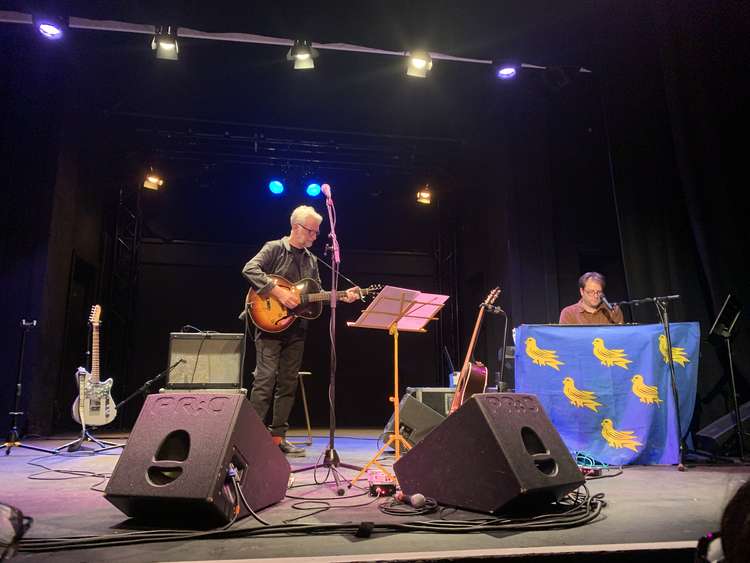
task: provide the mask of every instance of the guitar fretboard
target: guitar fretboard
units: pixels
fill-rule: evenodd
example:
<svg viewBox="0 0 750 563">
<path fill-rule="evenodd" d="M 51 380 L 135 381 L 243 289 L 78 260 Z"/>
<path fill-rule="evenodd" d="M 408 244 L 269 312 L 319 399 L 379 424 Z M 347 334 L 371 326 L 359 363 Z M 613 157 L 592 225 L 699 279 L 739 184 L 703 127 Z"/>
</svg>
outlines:
<svg viewBox="0 0 750 563">
<path fill-rule="evenodd" d="M 92 345 L 91 368 L 91 381 L 97 384 L 100 380 L 99 349 L 99 324 L 92 324 L 92 340 L 91 347 Z"/>
<path fill-rule="evenodd" d="M 307 294 L 303 296 L 303 300 L 308 302 L 312 302 L 325 301 L 330 300 L 331 296 L 331 292 L 329 291 L 327 292 L 322 292 Z M 337 300 L 342 300 L 346 295 L 346 291 L 337 291 L 336 296 Z"/>
</svg>

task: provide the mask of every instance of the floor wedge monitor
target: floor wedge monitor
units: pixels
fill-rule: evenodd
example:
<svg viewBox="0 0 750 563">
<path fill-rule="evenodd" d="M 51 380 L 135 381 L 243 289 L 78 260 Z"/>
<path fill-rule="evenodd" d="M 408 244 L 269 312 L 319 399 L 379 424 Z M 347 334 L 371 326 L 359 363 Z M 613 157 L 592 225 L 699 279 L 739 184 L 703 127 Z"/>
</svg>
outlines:
<svg viewBox="0 0 750 563">
<path fill-rule="evenodd" d="M 278 502 L 285 496 L 290 473 L 290 466 L 245 396 L 231 393 L 215 393 L 155 394 L 148 396 L 105 490 L 105 498 L 128 516 L 146 520 L 188 520 L 200 526 L 225 523 L 231 520 L 235 507 L 239 506 L 239 518 L 249 513 L 241 497 L 255 512 Z M 230 473 L 236 473 L 241 495 L 237 495 Z"/>
<path fill-rule="evenodd" d="M 492 393 L 474 395 L 394 464 L 394 472 L 405 494 L 420 493 L 435 500 L 441 505 L 488 513 L 497 513 L 508 510 L 533 508 L 553 502 L 583 484 L 584 478 L 536 397 L 528 394 Z"/>
<path fill-rule="evenodd" d="M 405 394 L 400 403 L 399 410 L 400 432 L 410 445 L 413 446 L 420 441 L 446 417 L 416 399 L 413 395 Z M 384 429 L 383 434 L 386 438 L 392 434 L 394 430 L 394 415 L 391 416 Z"/>
</svg>

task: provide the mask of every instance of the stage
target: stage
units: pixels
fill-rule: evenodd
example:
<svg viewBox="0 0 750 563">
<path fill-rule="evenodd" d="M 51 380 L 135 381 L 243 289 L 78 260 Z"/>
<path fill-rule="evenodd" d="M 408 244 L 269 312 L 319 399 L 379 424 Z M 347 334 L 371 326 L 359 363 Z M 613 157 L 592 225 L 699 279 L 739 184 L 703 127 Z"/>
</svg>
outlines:
<svg viewBox="0 0 750 563">
<path fill-rule="evenodd" d="M 545 557 L 545 561 L 596 561 L 606 555 L 609 560 L 624 561 L 636 557 L 658 557 L 664 561 L 692 561 L 695 543 L 704 533 L 718 529 L 722 507 L 750 475 L 750 466 L 690 465 L 684 473 L 671 466 L 626 466 L 620 475 L 613 469 L 602 474 L 614 476 L 586 482 L 591 494 L 603 493 L 606 505 L 592 522 L 568 529 L 458 533 L 379 531 L 378 525 L 369 539 L 353 535 L 360 523 L 393 524 L 432 520 L 472 520 L 485 515 L 449 509 L 422 516 L 390 516 L 378 510 L 384 499 L 374 499 L 358 488 L 347 488 L 344 498 L 336 496 L 334 483 L 314 485 L 326 477 L 326 470 L 295 472 L 293 485 L 284 501 L 260 512 L 259 517 L 276 526 L 296 518 L 293 524 L 350 524 L 350 528 L 323 534 L 269 535 L 215 539 L 180 539 L 175 541 L 37 553 L 23 552 L 16 555 L 17 561 L 190 561 L 213 560 L 376 561 L 455 560 L 524 556 L 529 560 Z M 103 498 L 102 491 L 118 459 L 119 450 L 93 455 L 88 452 L 51 456 L 27 449 L 13 448 L 9 456 L 0 455 L 2 479 L 0 499 L 35 519 L 26 539 L 58 538 L 72 536 L 119 534 L 139 528 Z M 336 432 L 335 447 L 343 463 L 362 466 L 377 452 L 379 430 L 344 429 Z M 313 465 L 328 445 L 328 431 L 318 430 L 305 458 L 290 458 L 293 469 Z M 55 449 L 70 437 L 24 442 L 28 444 Z M 233 525 L 232 530 L 264 527 L 250 516 Z M 331 508 L 321 512 L 321 503 L 308 503 L 298 510 L 300 500 L 325 500 Z M 125 442 L 126 436 L 106 435 L 111 440 Z M 356 472 L 342 468 L 343 475 L 352 479 Z M 382 458 L 385 466 L 392 463 L 393 455 Z M 355 484 L 367 488 L 366 478 Z"/>
</svg>

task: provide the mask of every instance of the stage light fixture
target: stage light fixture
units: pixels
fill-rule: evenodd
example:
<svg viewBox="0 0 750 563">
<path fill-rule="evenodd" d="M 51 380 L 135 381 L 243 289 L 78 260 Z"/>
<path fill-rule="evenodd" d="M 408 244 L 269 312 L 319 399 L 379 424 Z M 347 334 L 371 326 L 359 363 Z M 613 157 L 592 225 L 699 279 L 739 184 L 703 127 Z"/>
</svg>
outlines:
<svg viewBox="0 0 750 563">
<path fill-rule="evenodd" d="M 164 178 L 151 167 L 146 175 L 143 183 L 143 187 L 147 189 L 154 190 L 159 190 L 164 184 Z"/>
<path fill-rule="evenodd" d="M 179 54 L 179 47 L 177 37 L 177 28 L 170 26 L 161 26 L 157 28 L 155 35 L 152 37 L 151 48 L 155 53 L 157 59 L 170 60 L 178 60 Z"/>
<path fill-rule="evenodd" d="M 314 183 L 309 183 L 306 189 L 306 192 L 308 196 L 313 197 L 318 197 L 321 192 L 321 188 L 320 184 L 316 183 L 312 182 Z"/>
<path fill-rule="evenodd" d="M 33 21 L 34 27 L 43 38 L 53 41 L 59 40 L 63 38 L 67 25 L 64 17 L 58 16 L 51 16 L 33 15 Z"/>
<path fill-rule="evenodd" d="M 518 62 L 518 60 L 507 60 L 506 60 L 493 64 L 494 73 L 495 77 L 501 80 L 511 80 L 517 77 L 520 72 L 525 71 L 525 69 L 538 70 L 547 70 L 547 66 L 543 66 L 526 63 Z"/>
<path fill-rule="evenodd" d="M 275 195 L 279 195 L 283 193 L 285 188 L 283 182 L 277 180 L 273 180 L 268 183 L 268 188 L 271 193 Z"/>
<path fill-rule="evenodd" d="M 431 199 L 432 193 L 429 184 L 426 184 L 419 189 L 417 193 L 417 202 L 421 204 L 427 205 L 431 205 Z"/>
<path fill-rule="evenodd" d="M 408 56 L 407 75 L 412 77 L 425 78 L 432 67 L 433 63 L 432 59 L 429 53 L 423 50 L 420 50 L 409 53 Z"/>
<path fill-rule="evenodd" d="M 502 80 L 507 80 L 515 78 L 517 74 L 517 70 L 516 66 L 507 64 L 495 66 L 495 73 L 496 77 Z"/>
<path fill-rule="evenodd" d="M 294 61 L 294 70 L 299 70 L 314 69 L 314 59 L 318 57 L 319 54 L 317 50 L 312 47 L 310 41 L 297 39 L 288 52 L 286 56 L 288 61 Z"/>
</svg>

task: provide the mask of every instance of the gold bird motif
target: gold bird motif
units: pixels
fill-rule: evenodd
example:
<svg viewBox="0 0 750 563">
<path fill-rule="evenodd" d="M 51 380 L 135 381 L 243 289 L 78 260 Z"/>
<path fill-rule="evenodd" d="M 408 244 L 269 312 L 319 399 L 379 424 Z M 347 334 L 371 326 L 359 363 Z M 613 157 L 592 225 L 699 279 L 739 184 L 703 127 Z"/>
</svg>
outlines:
<svg viewBox="0 0 750 563">
<path fill-rule="evenodd" d="M 679 364 L 683 367 L 691 360 L 686 356 L 684 348 L 672 346 L 672 356 L 675 364 Z M 659 350 L 665 363 L 669 363 L 666 335 L 662 334 L 659 337 Z"/>
<path fill-rule="evenodd" d="M 574 379 L 570 377 L 565 377 L 563 380 L 563 392 L 570 401 L 572 405 L 578 408 L 585 407 L 597 412 L 597 407 L 602 405 L 596 401 L 597 398 L 594 392 L 590 391 L 576 389 Z"/>
<path fill-rule="evenodd" d="M 658 389 L 656 386 L 645 385 L 642 375 L 636 374 L 631 378 L 632 386 L 632 392 L 639 398 L 640 402 L 648 404 L 657 404 L 664 402 L 659 398 Z"/>
<path fill-rule="evenodd" d="M 643 444 L 639 442 L 634 434 L 634 431 L 619 431 L 614 429 L 612 420 L 607 418 L 601 421 L 602 430 L 601 434 L 607 442 L 610 447 L 619 449 L 620 448 L 627 448 L 637 453 L 637 446 L 642 446 Z"/>
<path fill-rule="evenodd" d="M 608 367 L 617 366 L 627 370 L 629 363 L 632 363 L 632 360 L 627 359 L 627 354 L 625 354 L 623 349 L 607 349 L 602 338 L 596 338 L 592 341 L 593 345 L 593 354 L 601 361 L 602 365 Z"/>
<path fill-rule="evenodd" d="M 559 366 L 564 364 L 564 362 L 560 361 L 557 356 L 557 352 L 553 350 L 548 350 L 542 349 L 537 346 L 536 339 L 532 337 L 528 337 L 525 341 L 525 350 L 527 355 L 531 358 L 533 363 L 542 367 L 547 366 L 559 371 Z"/>
</svg>

